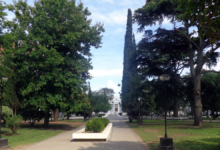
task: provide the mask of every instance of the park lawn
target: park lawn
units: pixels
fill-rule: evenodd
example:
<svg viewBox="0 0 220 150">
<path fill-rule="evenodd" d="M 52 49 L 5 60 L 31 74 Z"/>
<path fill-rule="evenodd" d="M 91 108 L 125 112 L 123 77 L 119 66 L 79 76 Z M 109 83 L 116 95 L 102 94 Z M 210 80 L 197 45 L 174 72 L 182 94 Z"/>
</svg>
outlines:
<svg viewBox="0 0 220 150">
<path fill-rule="evenodd" d="M 73 126 L 65 124 L 52 124 L 48 125 L 51 127 L 47 128 L 44 128 L 42 124 L 35 124 L 34 127 L 30 127 L 30 125 L 28 124 L 21 124 L 20 129 L 18 130 L 16 135 L 11 135 L 11 133 L 12 133 L 10 129 L 5 127 L 4 123 L 2 126 L 2 138 L 7 138 L 8 140 L 8 145 L 12 148 L 14 148 L 18 146 L 24 146 L 36 143 L 44 140 L 57 135 L 63 132 L 74 128 L 78 126 Z"/>
<path fill-rule="evenodd" d="M 167 126 L 167 129 L 168 137 L 172 137 L 173 139 L 175 150 L 219 150 L 220 148 L 220 123 L 204 123 L 204 127 L 194 127 L 191 122 L 179 122 L 172 124 L 170 121 Z M 152 121 L 148 123 L 146 123 L 146 122 L 139 126 L 137 123 L 127 123 L 143 141 L 144 142 L 149 146 L 150 150 L 157 150 L 159 145 L 160 137 L 163 137 L 164 135 L 165 130 L 164 129 L 165 127 L 163 123 L 152 123 Z"/>
<path fill-rule="evenodd" d="M 144 118 L 143 123 L 164 123 L 165 121 L 166 120 L 162 120 L 160 119 L 161 120 L 157 119 L 159 120 L 151 119 L 153 120 L 149 119 L 145 119 Z M 191 122 L 194 120 L 167 120 L 167 123 L 171 123 L 184 122 Z M 132 120 L 134 121 L 132 122 L 137 123 L 137 120 L 135 119 Z"/>
</svg>

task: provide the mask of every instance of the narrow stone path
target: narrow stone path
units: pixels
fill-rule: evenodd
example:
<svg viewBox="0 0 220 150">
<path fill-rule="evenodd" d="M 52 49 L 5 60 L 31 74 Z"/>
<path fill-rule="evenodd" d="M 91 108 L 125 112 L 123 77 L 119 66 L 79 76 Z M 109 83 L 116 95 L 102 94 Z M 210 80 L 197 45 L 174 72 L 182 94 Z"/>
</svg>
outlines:
<svg viewBox="0 0 220 150">
<path fill-rule="evenodd" d="M 108 117 L 109 119 L 113 124 L 112 132 L 111 133 L 108 141 L 106 142 L 82 142 L 72 141 L 72 133 L 73 133 L 83 127 L 83 126 L 80 127 L 74 130 L 64 132 L 56 136 L 40 142 L 29 146 L 22 149 L 20 150 L 147 150 L 146 146 L 125 122 L 122 117 L 121 119 L 116 115 L 109 115 Z"/>
</svg>

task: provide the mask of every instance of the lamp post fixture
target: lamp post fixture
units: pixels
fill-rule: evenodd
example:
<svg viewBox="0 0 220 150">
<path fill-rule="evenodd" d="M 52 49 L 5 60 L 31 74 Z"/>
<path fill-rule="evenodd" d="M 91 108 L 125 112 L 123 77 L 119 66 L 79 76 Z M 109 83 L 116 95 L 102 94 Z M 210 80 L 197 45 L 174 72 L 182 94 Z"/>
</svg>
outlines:
<svg viewBox="0 0 220 150">
<path fill-rule="evenodd" d="M 167 119 L 166 121 L 167 113 L 167 107 L 166 109 L 167 105 L 167 101 L 166 98 L 167 100 L 166 92 L 165 81 L 169 81 L 170 77 L 171 76 L 167 74 L 163 74 L 159 76 L 159 79 L 164 82 L 164 89 L 165 105 L 165 136 L 161 138 L 160 139 L 160 145 L 158 147 L 163 150 L 174 150 L 173 143 L 173 139 L 168 137 L 167 136 Z"/>
<path fill-rule="evenodd" d="M 1 76 L 1 102 L 0 106 L 1 104 L 0 118 L 0 149 L 3 148 L 7 148 L 8 146 L 8 139 L 2 139 L 1 136 L 1 126 L 2 112 L 2 107 L 3 93 L 4 88 L 9 78 L 7 77 Z"/>
</svg>

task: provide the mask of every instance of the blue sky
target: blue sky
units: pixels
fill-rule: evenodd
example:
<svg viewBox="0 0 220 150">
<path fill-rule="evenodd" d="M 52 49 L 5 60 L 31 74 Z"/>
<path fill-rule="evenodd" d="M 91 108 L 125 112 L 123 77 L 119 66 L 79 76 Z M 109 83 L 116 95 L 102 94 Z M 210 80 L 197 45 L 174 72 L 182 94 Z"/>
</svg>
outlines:
<svg viewBox="0 0 220 150">
<path fill-rule="evenodd" d="M 124 39 L 126 30 L 127 12 L 129 7 L 132 11 L 132 13 L 137 9 L 142 7 L 145 4 L 146 0 L 80 0 L 84 5 L 84 7 L 88 7 L 89 11 L 93 14 L 88 18 L 92 19 L 92 24 L 95 24 L 96 22 L 100 22 L 104 24 L 105 31 L 103 34 L 102 47 L 98 49 L 92 48 L 91 51 L 93 55 L 92 60 L 93 70 L 90 71 L 93 77 L 90 81 L 92 90 L 97 90 L 101 88 L 106 87 L 113 88 L 115 92 L 115 97 L 119 97 L 118 92 L 120 92 L 120 88 L 116 85 L 121 84 L 123 67 L 123 61 Z M 142 37 L 142 33 L 137 33 L 137 25 L 133 24 L 133 31 L 135 35 L 137 44 Z M 165 20 L 162 27 L 169 29 L 173 28 L 173 24 L 170 24 L 168 20 Z M 148 29 L 156 30 L 159 26 L 145 27 Z M 15 16 L 11 13 L 8 13 L 8 19 L 11 19 Z M 28 5 L 33 5 L 34 0 L 28 0 Z M 12 5 L 12 0 L 4 0 L 7 4 L 11 3 Z M 216 69 L 219 70 L 220 66 L 219 64 Z"/>
</svg>

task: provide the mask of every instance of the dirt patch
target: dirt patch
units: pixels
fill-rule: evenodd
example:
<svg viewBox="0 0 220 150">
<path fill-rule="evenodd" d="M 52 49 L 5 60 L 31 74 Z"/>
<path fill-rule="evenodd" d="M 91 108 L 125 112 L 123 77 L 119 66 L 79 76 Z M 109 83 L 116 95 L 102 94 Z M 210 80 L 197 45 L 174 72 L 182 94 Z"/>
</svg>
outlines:
<svg viewBox="0 0 220 150">
<path fill-rule="evenodd" d="M 156 134 L 159 132 L 157 130 L 145 129 L 144 130 L 144 131 Z"/>
<path fill-rule="evenodd" d="M 67 122 L 61 121 L 57 121 L 55 122 L 51 122 L 49 123 L 49 128 L 45 128 L 42 126 L 35 126 L 36 125 L 43 125 L 43 122 L 36 122 L 34 126 L 33 127 L 29 126 L 26 127 L 30 128 L 28 127 L 33 128 L 41 129 L 54 130 L 71 130 L 79 126 L 87 124 L 83 122 Z M 50 126 L 51 125 L 53 124 L 58 124 L 63 126 Z M 26 122 L 22 122 L 22 124 L 26 124 L 30 125 L 28 122 L 24 123 Z"/>
<path fill-rule="evenodd" d="M 172 138 L 176 137 L 189 136 L 189 134 L 179 133 L 175 134 L 174 135 L 173 133 Z"/>
<path fill-rule="evenodd" d="M 24 145 L 22 146 L 18 146 L 12 149 L 7 149 L 10 150 L 20 150 L 30 145 Z"/>
<path fill-rule="evenodd" d="M 187 123 L 185 124 L 191 123 L 193 122 L 170 122 L 166 124 L 181 124 L 179 123 L 184 124 Z M 143 123 L 144 125 L 147 124 L 156 124 L 154 125 L 161 124 L 165 124 L 163 123 Z"/>
</svg>

